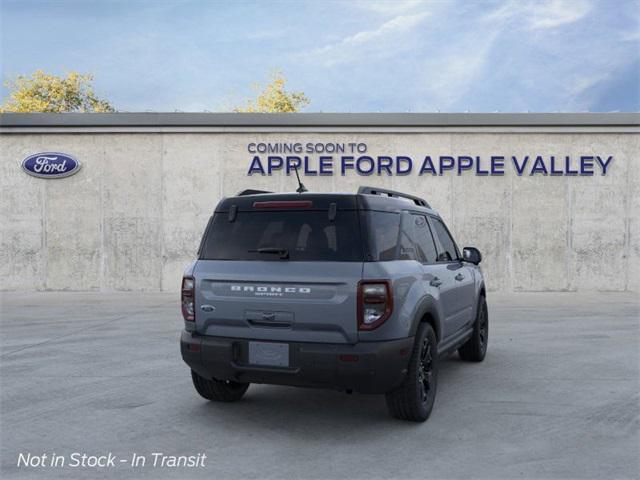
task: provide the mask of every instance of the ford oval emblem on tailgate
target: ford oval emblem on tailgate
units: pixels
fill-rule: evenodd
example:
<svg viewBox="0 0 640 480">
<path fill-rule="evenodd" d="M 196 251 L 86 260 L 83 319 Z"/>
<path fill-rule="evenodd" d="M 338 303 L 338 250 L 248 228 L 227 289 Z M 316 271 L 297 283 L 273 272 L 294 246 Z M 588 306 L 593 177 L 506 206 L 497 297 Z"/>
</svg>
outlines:
<svg viewBox="0 0 640 480">
<path fill-rule="evenodd" d="M 56 152 L 45 152 L 32 155 L 23 160 L 22 165 L 23 170 L 30 175 L 41 178 L 63 178 L 75 174 L 81 167 L 80 162 L 70 155 Z"/>
</svg>

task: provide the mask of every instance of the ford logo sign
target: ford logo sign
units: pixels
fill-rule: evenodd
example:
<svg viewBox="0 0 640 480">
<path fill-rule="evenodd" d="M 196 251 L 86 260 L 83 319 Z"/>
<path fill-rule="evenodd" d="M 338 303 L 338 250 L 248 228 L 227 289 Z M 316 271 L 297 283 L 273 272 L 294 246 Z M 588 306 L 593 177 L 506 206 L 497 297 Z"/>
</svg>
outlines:
<svg viewBox="0 0 640 480">
<path fill-rule="evenodd" d="M 23 170 L 28 174 L 36 177 L 45 178 L 63 178 L 74 174 L 79 170 L 81 166 L 80 162 L 70 155 L 56 152 L 45 152 L 32 155 L 23 160 L 22 165 Z"/>
</svg>

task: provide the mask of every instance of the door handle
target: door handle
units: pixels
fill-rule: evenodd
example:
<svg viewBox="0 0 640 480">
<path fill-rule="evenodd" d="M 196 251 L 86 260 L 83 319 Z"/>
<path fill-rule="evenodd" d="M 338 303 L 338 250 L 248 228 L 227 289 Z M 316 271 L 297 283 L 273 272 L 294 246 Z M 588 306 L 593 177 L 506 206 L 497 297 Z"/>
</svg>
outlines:
<svg viewBox="0 0 640 480">
<path fill-rule="evenodd" d="M 465 276 L 460 273 L 455 276 L 455 280 L 460 281 L 464 280 Z"/>
<path fill-rule="evenodd" d="M 441 282 L 438 277 L 434 277 L 430 282 L 430 285 L 434 287 L 438 287 L 442 284 L 442 280 Z"/>
</svg>

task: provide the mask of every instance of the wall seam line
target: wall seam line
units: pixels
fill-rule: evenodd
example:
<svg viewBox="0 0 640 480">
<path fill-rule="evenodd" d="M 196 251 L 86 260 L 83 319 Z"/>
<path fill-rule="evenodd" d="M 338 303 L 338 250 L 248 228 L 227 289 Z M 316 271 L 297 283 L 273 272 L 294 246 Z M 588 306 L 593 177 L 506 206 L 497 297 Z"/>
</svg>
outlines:
<svg viewBox="0 0 640 480">
<path fill-rule="evenodd" d="M 575 264 L 576 266 L 575 256 L 573 248 L 573 230 L 574 226 L 573 217 L 573 195 L 572 182 L 569 177 L 565 177 L 566 186 L 566 207 L 567 211 L 566 236 L 566 252 L 565 257 L 567 276 L 567 291 L 574 291 L 575 287 L 574 284 Z M 570 140 L 570 149 L 571 151 L 574 143 Z"/>
<path fill-rule="evenodd" d="M 105 276 L 106 264 L 105 241 L 105 219 L 104 212 L 105 214 L 104 203 L 104 179 L 105 177 L 104 172 L 106 160 L 106 146 L 104 141 L 102 141 L 100 150 L 101 152 L 101 171 L 99 177 L 100 207 L 100 261 L 99 284 L 99 290 L 103 293 L 106 289 L 106 283 Z"/>
<path fill-rule="evenodd" d="M 515 291 L 515 285 L 513 271 L 513 195 L 514 187 L 513 180 L 514 182 L 513 173 L 509 173 L 509 211 L 508 218 L 509 228 L 508 233 L 508 255 L 507 259 L 508 265 L 508 272 L 509 284 L 508 291 L 513 292 Z"/>
<path fill-rule="evenodd" d="M 164 215 L 165 201 L 165 177 L 164 173 L 165 157 L 165 147 L 164 149 L 165 134 L 160 134 L 160 171 L 161 173 L 160 178 L 161 182 L 160 187 L 160 215 L 159 224 L 160 230 L 161 254 L 159 259 L 160 265 L 159 283 L 158 287 L 161 292 L 165 291 L 164 279 L 164 275 L 166 260 L 165 230 L 164 225 L 165 219 Z"/>
<path fill-rule="evenodd" d="M 43 282 L 42 287 L 46 292 L 49 282 L 48 274 L 49 276 L 48 241 L 47 228 L 48 224 L 47 205 L 47 197 L 48 191 L 47 182 L 45 181 L 42 186 L 42 219 L 43 241 Z M 40 138 L 40 142 L 44 147 L 45 136 L 41 134 Z"/>
<path fill-rule="evenodd" d="M 630 175 L 631 177 L 630 167 L 631 161 L 627 160 L 626 162 L 626 180 L 624 202 L 625 216 L 624 220 L 625 226 L 625 233 L 623 253 L 624 254 L 625 274 L 624 291 L 630 291 L 630 276 L 631 262 L 629 261 L 631 254 L 631 205 L 630 207 L 631 199 L 631 186 Z"/>
</svg>

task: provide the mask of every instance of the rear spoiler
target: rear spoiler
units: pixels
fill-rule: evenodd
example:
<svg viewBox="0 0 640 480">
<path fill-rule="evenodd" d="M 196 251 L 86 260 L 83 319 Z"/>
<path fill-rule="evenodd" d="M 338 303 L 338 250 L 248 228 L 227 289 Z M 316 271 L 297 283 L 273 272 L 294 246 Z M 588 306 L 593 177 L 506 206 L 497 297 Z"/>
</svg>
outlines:
<svg viewBox="0 0 640 480">
<path fill-rule="evenodd" d="M 261 194 L 267 194 L 272 193 L 274 192 L 252 189 L 246 189 L 241 191 L 235 196 L 243 196 Z"/>
</svg>

